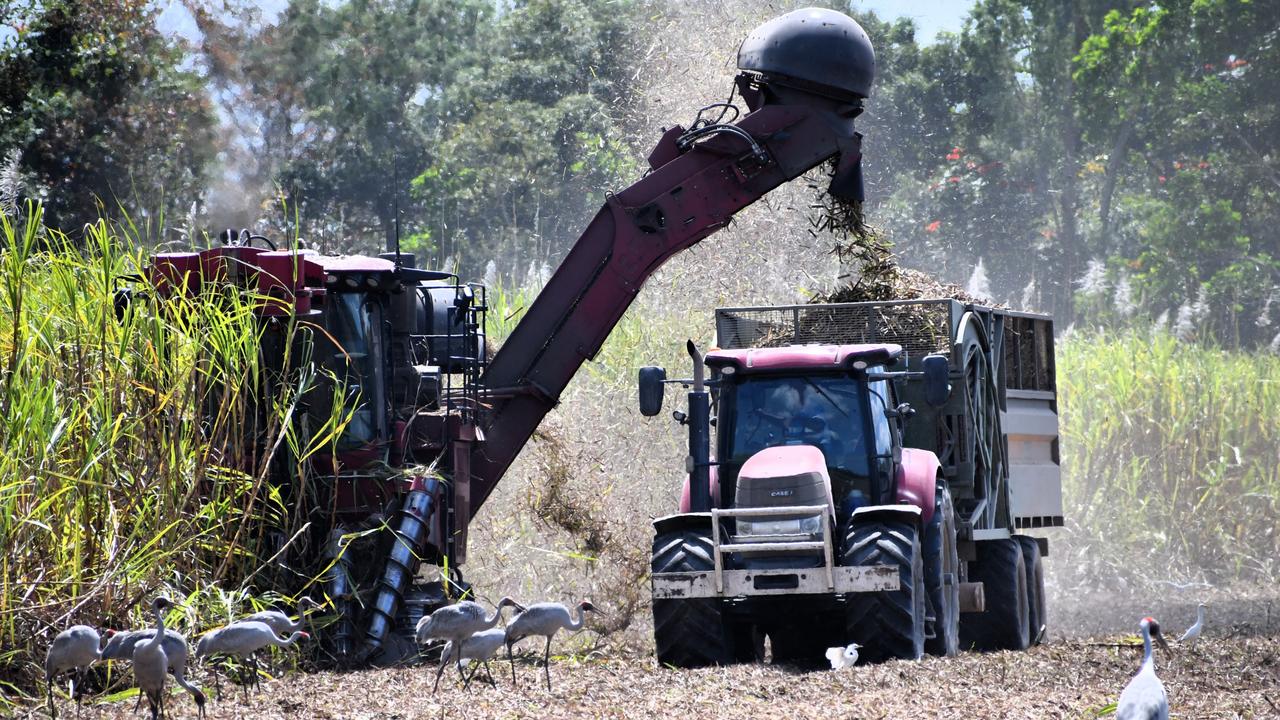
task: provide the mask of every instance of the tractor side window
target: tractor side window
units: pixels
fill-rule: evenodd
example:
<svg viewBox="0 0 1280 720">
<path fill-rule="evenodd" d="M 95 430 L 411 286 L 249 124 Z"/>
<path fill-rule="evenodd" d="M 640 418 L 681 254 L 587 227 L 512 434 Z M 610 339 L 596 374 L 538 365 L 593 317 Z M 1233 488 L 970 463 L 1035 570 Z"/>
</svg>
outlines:
<svg viewBox="0 0 1280 720">
<path fill-rule="evenodd" d="M 886 413 L 888 409 L 889 395 L 888 383 L 884 380 L 877 380 L 869 383 L 871 410 L 871 418 L 875 447 L 875 454 L 880 455 L 888 455 L 891 451 L 891 427 Z"/>
</svg>

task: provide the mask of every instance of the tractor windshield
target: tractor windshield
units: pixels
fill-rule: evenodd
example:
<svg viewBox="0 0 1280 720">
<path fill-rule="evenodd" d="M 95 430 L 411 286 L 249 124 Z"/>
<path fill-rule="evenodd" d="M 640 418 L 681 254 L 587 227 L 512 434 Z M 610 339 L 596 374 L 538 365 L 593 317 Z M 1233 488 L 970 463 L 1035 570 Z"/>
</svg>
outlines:
<svg viewBox="0 0 1280 720">
<path fill-rule="evenodd" d="M 870 478 L 870 458 L 876 452 L 868 452 L 864 413 L 866 385 L 848 376 L 809 377 L 762 377 L 745 379 L 737 385 L 731 426 L 726 456 L 733 464 L 739 464 L 761 449 L 779 445 L 812 444 L 821 450 L 833 475 Z M 878 434 L 873 427 L 872 442 L 879 446 Z M 880 415 L 878 423 L 887 425 L 887 420 Z"/>
</svg>

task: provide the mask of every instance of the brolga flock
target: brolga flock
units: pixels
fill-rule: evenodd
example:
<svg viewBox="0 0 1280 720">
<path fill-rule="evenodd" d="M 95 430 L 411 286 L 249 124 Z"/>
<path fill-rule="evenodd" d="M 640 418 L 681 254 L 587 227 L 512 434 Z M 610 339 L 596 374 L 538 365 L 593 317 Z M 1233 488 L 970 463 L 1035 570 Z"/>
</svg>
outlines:
<svg viewBox="0 0 1280 720">
<path fill-rule="evenodd" d="M 45 663 L 48 701 L 50 717 L 57 718 L 53 695 L 54 682 L 62 675 L 72 673 L 71 694 L 76 700 L 78 715 L 83 696 L 82 688 L 87 671 L 96 661 L 131 661 L 140 706 L 143 698 L 147 699 L 152 720 L 165 716 L 166 679 L 171 674 L 176 684 L 191 695 L 197 707 L 197 717 L 204 718 L 207 698 L 198 687 L 187 680 L 186 673 L 189 650 L 186 637 L 166 626 L 165 614 L 176 606 L 166 597 L 158 597 L 150 604 L 155 622 L 154 627 L 120 632 L 109 630 L 102 636 L 92 627 L 77 624 L 59 633 L 48 651 Z M 299 619 L 296 623 L 283 614 L 273 611 L 251 615 L 205 633 L 197 644 L 196 657 L 219 654 L 237 657 L 245 661 L 253 671 L 252 683 L 256 684 L 258 674 L 254 653 L 267 646 L 284 646 L 308 637 L 307 633 L 294 630 L 289 638 L 278 637 L 274 628 L 300 627 L 306 611 L 319 605 L 305 598 L 299 605 Z"/>
<path fill-rule="evenodd" d="M 570 609 L 563 604 L 547 602 L 523 606 L 507 596 L 499 601 L 492 615 L 487 615 L 483 606 L 472 601 L 462 601 L 439 609 L 418 621 L 415 637 L 420 645 L 433 640 L 448 640 L 437 671 L 433 693 L 438 689 L 439 681 L 448 662 L 455 661 L 464 688 L 468 687 L 482 663 L 488 672 L 487 661 L 504 645 L 512 668 L 513 685 L 517 683 L 513 647 L 522 639 L 537 636 L 545 638 L 544 660 L 547 688 L 551 689 L 549 665 L 551 639 L 561 630 L 577 631 L 585 625 L 585 612 L 599 612 L 589 601 L 582 601 L 575 606 L 577 618 L 573 618 Z M 517 613 L 502 631 L 494 629 L 507 606 L 515 607 Z M 462 659 L 471 659 L 478 661 L 469 678 L 463 673 Z"/>
</svg>

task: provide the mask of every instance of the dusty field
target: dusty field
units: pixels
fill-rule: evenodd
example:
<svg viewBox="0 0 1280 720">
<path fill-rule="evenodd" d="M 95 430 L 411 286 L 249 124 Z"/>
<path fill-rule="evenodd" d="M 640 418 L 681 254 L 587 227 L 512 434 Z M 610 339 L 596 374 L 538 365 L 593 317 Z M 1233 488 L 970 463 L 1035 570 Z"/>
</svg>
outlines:
<svg viewBox="0 0 1280 720">
<path fill-rule="evenodd" d="M 890 663 L 837 672 L 765 665 L 683 671 L 659 668 L 651 658 L 588 661 L 553 657 L 553 692 L 546 692 L 540 667 L 518 663 L 520 690 L 512 689 L 509 665 L 493 664 L 498 688 L 475 685 L 465 693 L 456 682 L 443 682 L 439 694 L 430 695 L 433 669 L 421 667 L 348 673 L 295 674 L 263 685 L 261 693 L 241 702 L 238 693 L 210 705 L 209 718 L 359 718 L 526 717 L 530 718 L 641 717 L 749 718 L 754 717 L 854 718 L 1092 718 L 1113 702 L 1139 661 L 1140 647 L 1122 645 L 1133 639 L 1115 636 L 1093 640 L 1058 640 L 1026 653 L 968 654 L 956 658 Z M 1199 644 L 1178 648 L 1173 658 L 1161 657 L 1160 668 L 1177 718 L 1280 718 L 1280 636 L 1211 637 Z M 133 699 L 87 707 L 83 718 L 133 718 Z M 192 700 L 174 695 L 172 717 L 195 717 Z"/>
</svg>

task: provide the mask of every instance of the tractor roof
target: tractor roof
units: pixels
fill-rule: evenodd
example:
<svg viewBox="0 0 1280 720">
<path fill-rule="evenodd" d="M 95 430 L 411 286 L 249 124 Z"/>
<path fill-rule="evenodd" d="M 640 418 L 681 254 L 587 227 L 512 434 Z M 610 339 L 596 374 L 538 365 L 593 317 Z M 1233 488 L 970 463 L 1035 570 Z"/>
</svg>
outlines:
<svg viewBox="0 0 1280 720">
<path fill-rule="evenodd" d="M 738 373 L 775 372 L 795 369 L 826 370 L 849 369 L 855 361 L 863 361 L 870 365 L 883 364 L 893 361 L 901 355 L 902 349 L 898 344 L 847 344 L 843 345 L 801 345 L 772 348 L 761 348 L 722 350 L 714 350 L 706 354 L 706 364 L 714 368 L 732 365 Z"/>
</svg>

